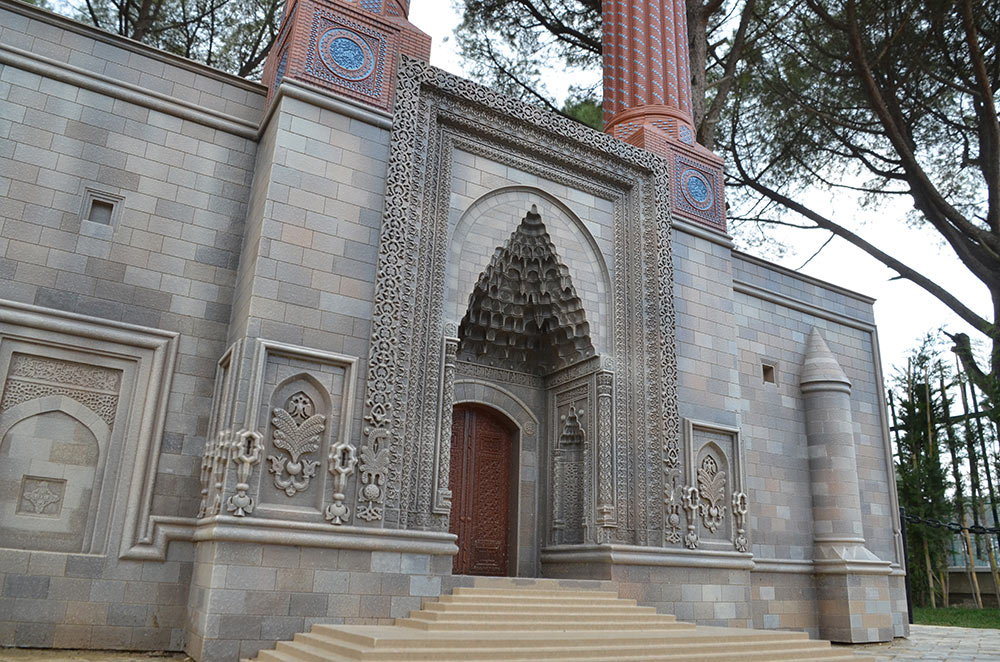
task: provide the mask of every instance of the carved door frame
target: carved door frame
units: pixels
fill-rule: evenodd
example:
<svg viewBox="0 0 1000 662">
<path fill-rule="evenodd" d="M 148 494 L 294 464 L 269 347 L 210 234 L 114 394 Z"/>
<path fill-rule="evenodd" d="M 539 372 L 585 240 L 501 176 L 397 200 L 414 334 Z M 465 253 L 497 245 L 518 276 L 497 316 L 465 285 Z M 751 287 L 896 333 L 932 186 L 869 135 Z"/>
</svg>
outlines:
<svg viewBox="0 0 1000 662">
<path fill-rule="evenodd" d="M 480 412 L 501 423 L 506 427 L 509 435 L 509 474 L 507 484 L 507 512 L 508 518 L 506 536 L 506 572 L 504 576 L 518 576 L 518 534 L 520 491 L 520 430 L 516 422 L 500 409 L 482 403 L 466 401 L 454 404 L 452 420 L 458 412 Z M 468 507 L 468 503 L 457 491 L 453 489 L 451 518 L 462 515 L 458 511 L 459 506 Z M 456 560 L 463 554 L 463 541 L 458 539 L 459 553 Z M 465 472 L 463 483 L 470 479 L 469 472 Z M 454 531 L 453 525 L 450 530 Z"/>
</svg>

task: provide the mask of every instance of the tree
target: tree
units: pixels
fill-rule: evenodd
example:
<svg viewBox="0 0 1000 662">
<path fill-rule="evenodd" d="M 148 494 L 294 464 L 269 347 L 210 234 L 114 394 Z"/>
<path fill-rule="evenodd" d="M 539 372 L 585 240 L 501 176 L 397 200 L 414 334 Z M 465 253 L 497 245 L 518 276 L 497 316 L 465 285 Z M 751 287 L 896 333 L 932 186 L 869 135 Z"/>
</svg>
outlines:
<svg viewBox="0 0 1000 662">
<path fill-rule="evenodd" d="M 729 115 L 728 162 L 733 182 L 806 222 L 804 226 L 825 230 L 851 243 L 936 297 L 983 335 L 989 346 L 987 359 L 978 361 L 968 335 L 957 333 L 950 337 L 969 377 L 986 396 L 994 423 L 1000 416 L 1000 330 L 996 324 L 1000 305 L 1000 124 L 996 115 L 1000 78 L 1000 1 L 988 0 L 840 0 L 836 2 L 759 0 L 757 10 L 765 34 L 739 66 Z M 932 275 L 916 269 L 800 201 L 799 192 L 816 184 L 861 195 L 872 208 L 887 199 L 908 195 L 915 207 L 909 221 L 935 231 L 992 295 L 992 317 L 983 317 L 962 300 L 962 292 L 950 292 L 936 283 Z"/>
<path fill-rule="evenodd" d="M 74 17 L 103 29 L 150 45 L 163 50 L 219 68 L 244 77 L 259 75 L 264 61 L 277 36 L 284 0 L 251 0 L 244 2 L 229 0 L 80 0 L 73 6 Z"/>
<path fill-rule="evenodd" d="M 980 333 L 987 346 L 985 358 L 977 358 L 971 338 L 959 332 L 950 336 L 970 380 L 986 395 L 986 407 L 995 425 L 1000 424 L 1000 256 L 1000 124 L 996 115 L 1000 85 L 1000 0 L 687 0 L 695 120 L 701 144 L 725 153 L 735 222 L 784 224 L 825 231 L 854 245 L 937 298 Z M 480 79 L 556 108 L 545 95 L 540 57 L 549 57 L 563 66 L 598 66 L 599 3 L 595 0 L 463 0 L 465 19 L 457 34 L 464 54 L 474 59 Z M 912 266 L 808 205 L 801 193 L 818 188 L 837 189 L 862 198 L 873 212 L 883 201 L 908 197 L 914 206 L 908 220 L 937 234 L 991 294 L 993 310 L 985 316 L 972 308 L 961 292 L 951 292 L 934 281 L 934 274 Z"/>
<path fill-rule="evenodd" d="M 897 487 L 899 502 L 907 514 L 927 520 L 948 521 L 953 518 L 952 506 L 946 495 L 948 483 L 941 457 L 940 423 L 943 417 L 941 397 L 932 389 L 931 374 L 941 368 L 939 361 L 935 364 L 928 338 L 908 361 L 906 371 L 895 376 L 893 387 L 889 392 L 895 436 Z M 910 583 L 916 604 L 936 606 L 938 593 L 946 601 L 947 546 L 952 534 L 946 529 L 915 525 L 909 528 L 907 538 Z"/>
</svg>

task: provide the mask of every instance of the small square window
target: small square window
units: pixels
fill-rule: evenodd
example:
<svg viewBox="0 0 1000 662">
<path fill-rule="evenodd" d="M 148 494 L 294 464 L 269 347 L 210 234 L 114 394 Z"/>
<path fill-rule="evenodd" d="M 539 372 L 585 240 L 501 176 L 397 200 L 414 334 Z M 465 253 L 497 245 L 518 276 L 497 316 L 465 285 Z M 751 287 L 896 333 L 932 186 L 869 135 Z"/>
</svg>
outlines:
<svg viewBox="0 0 1000 662">
<path fill-rule="evenodd" d="M 110 225 L 114 208 L 113 204 L 104 200 L 95 199 L 91 201 L 91 208 L 87 219 L 92 222 Z"/>
<path fill-rule="evenodd" d="M 116 223 L 122 207 L 123 197 L 110 193 L 89 188 L 86 188 L 83 195 L 83 202 L 81 210 L 81 220 L 109 228 Z"/>
<path fill-rule="evenodd" d="M 776 384 L 776 370 L 774 366 L 763 362 L 762 366 L 762 378 L 764 383 Z"/>
</svg>

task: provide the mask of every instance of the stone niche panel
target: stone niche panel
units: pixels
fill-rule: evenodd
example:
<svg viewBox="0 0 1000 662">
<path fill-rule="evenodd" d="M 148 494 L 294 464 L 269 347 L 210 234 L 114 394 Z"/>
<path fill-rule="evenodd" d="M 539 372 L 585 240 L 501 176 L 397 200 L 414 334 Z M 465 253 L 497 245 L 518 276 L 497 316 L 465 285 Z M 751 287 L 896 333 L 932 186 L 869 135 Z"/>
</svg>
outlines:
<svg viewBox="0 0 1000 662">
<path fill-rule="evenodd" d="M 551 481 L 550 485 L 551 521 L 551 542 L 557 545 L 566 544 L 580 544 L 585 542 L 586 532 L 592 524 L 590 509 L 592 498 L 592 484 L 590 473 L 592 435 L 594 420 L 592 408 L 593 397 L 591 379 L 584 379 L 571 382 L 553 393 L 553 418 L 551 426 Z"/>
<path fill-rule="evenodd" d="M 688 471 L 684 502 L 687 519 L 686 545 L 690 548 L 745 552 L 749 550 L 747 528 L 747 500 L 744 490 L 744 474 L 739 429 L 684 419 L 685 440 Z"/>
<path fill-rule="evenodd" d="M 255 348 L 245 420 L 227 435 L 225 431 L 225 415 L 220 413 L 221 440 L 230 444 L 229 467 L 213 470 L 210 452 L 203 470 L 203 490 L 210 495 L 214 490 L 213 482 L 221 475 L 227 476 L 215 509 L 208 507 L 206 515 L 221 513 L 246 517 L 276 519 L 299 522 L 346 524 L 353 513 L 345 505 L 357 459 L 351 436 L 357 359 L 303 347 L 258 340 Z M 217 408 L 221 413 L 232 406 L 226 402 L 233 388 L 221 383 L 217 388 Z M 226 379 L 229 374 L 231 361 L 220 362 L 220 379 Z"/>
<path fill-rule="evenodd" d="M 109 541 L 121 541 L 121 555 L 149 553 L 145 546 L 153 541 L 157 522 L 150 513 L 158 441 L 165 409 L 166 363 L 172 354 L 174 334 L 146 333 L 97 320 L 48 312 L 38 308 L 0 302 L 0 546 L 19 549 L 100 554 L 108 552 Z"/>
</svg>

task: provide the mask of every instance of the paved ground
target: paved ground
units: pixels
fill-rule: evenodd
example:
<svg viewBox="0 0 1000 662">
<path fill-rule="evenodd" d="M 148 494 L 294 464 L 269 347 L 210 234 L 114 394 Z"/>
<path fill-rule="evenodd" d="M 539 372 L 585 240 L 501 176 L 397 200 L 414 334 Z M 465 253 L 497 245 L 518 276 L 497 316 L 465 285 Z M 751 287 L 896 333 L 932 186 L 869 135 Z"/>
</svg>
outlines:
<svg viewBox="0 0 1000 662">
<path fill-rule="evenodd" d="M 873 656 L 880 662 L 1000 662 L 1000 630 L 992 629 L 976 629 L 920 625 L 913 625 L 911 629 L 911 636 L 907 639 L 897 639 L 889 644 L 864 645 L 852 647 L 859 656 Z"/>
<path fill-rule="evenodd" d="M 898 639 L 890 644 L 856 646 L 852 647 L 859 656 L 873 656 L 880 662 L 1000 662 L 1000 630 L 974 629 L 918 625 L 912 626 L 910 639 Z M 178 653 L 130 653 L 95 651 L 16 649 L 0 649 L 0 662 L 190 662 L 190 658 Z"/>
</svg>

